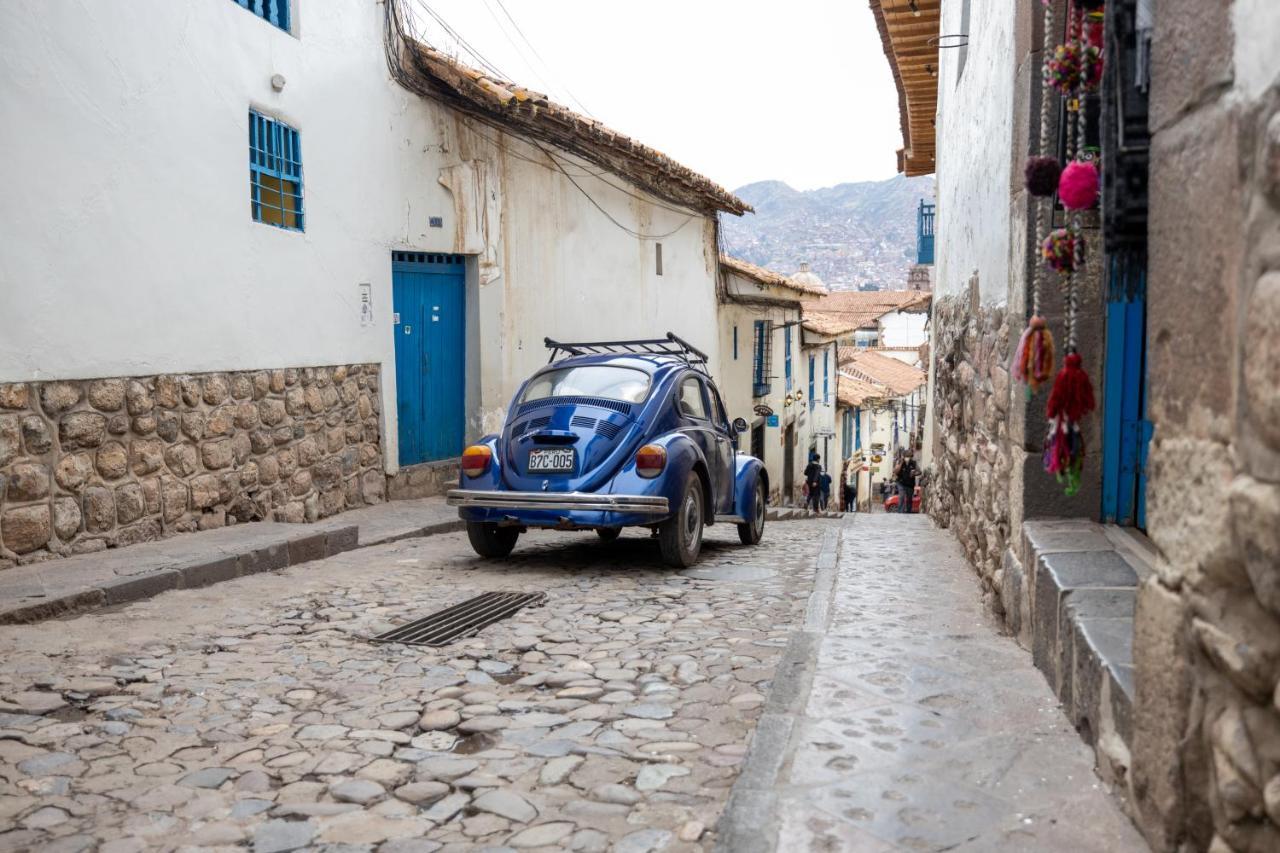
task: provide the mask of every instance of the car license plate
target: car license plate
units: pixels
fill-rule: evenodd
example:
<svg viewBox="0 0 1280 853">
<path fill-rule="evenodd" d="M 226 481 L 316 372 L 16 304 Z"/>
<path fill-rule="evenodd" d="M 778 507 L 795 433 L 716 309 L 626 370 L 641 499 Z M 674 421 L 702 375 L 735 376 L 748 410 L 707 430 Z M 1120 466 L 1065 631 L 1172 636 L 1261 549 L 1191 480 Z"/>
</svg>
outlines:
<svg viewBox="0 0 1280 853">
<path fill-rule="evenodd" d="M 528 469 L 529 473 L 556 472 L 564 472 L 573 470 L 575 459 L 575 451 L 571 448 L 568 449 L 535 449 L 530 451 Z"/>
</svg>

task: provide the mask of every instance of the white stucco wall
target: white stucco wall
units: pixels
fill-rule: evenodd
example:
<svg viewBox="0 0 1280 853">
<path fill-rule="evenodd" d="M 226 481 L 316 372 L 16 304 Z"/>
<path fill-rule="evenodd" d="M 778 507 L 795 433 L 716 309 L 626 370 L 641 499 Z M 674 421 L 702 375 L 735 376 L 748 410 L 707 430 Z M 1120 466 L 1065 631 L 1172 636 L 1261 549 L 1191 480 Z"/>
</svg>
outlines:
<svg viewBox="0 0 1280 853">
<path fill-rule="evenodd" d="M 719 360 L 714 291 L 715 233 L 708 217 L 664 210 L 618 178 L 576 178 L 585 190 L 627 228 L 652 235 L 680 229 L 663 240 L 663 276 L 654 269 L 654 245 L 615 226 L 571 183 L 525 144 L 484 127 L 482 136 L 466 129 L 454 114 L 391 83 L 382 57 L 382 5 L 351 0 L 297 3 L 294 34 L 285 33 L 227 0 L 189 3 L 143 0 L 124 6 L 83 0 L 14 0 L 0 7 L 0 182 L 0 235 L 0 382 L 367 362 L 383 364 L 384 447 L 389 471 L 397 466 L 390 254 L 393 249 L 469 253 L 469 433 L 496 428 L 515 385 L 546 358 L 541 338 L 590 339 L 650 336 L 675 331 Z M 251 221 L 246 118 L 251 106 L 300 130 L 307 231 L 298 234 Z M 453 194 L 438 182 L 443 170 L 478 161 L 491 177 L 485 185 L 497 220 L 480 241 L 460 223 Z M 362 328 L 357 294 L 360 283 L 372 285 L 374 321 Z M 480 285 L 482 252 L 499 276 Z M 466 218 L 480 202 L 480 194 L 460 201 Z M 269 83 L 277 73 L 287 82 L 278 94 Z M 444 228 L 428 228 L 430 216 L 443 216 Z"/>
<path fill-rule="evenodd" d="M 1009 148 L 1012 140 L 1015 4 L 1006 0 L 970 0 L 967 58 L 961 75 L 958 71 L 960 50 L 940 50 L 937 175 L 936 280 L 935 295 L 938 299 L 964 293 L 973 274 L 978 272 L 982 302 L 997 305 L 1006 302 L 1009 275 L 1010 169 Z M 941 33 L 962 33 L 961 18 L 962 0 L 942 0 Z"/>
<path fill-rule="evenodd" d="M 927 313 L 894 311 L 880 318 L 880 345 L 887 347 L 917 347 L 924 343 L 927 338 L 925 327 L 928 317 Z"/>
</svg>

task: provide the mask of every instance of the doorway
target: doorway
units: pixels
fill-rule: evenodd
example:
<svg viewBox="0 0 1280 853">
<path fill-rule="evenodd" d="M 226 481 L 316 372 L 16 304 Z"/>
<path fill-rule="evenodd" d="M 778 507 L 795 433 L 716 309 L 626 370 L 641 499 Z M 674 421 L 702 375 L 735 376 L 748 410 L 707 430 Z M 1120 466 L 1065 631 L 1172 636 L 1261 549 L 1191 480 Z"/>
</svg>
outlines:
<svg viewBox="0 0 1280 853">
<path fill-rule="evenodd" d="M 397 251 L 393 253 L 393 319 L 397 396 L 399 464 L 403 466 L 452 458 L 461 455 L 465 429 L 465 261 L 462 255 Z"/>
<path fill-rule="evenodd" d="M 784 431 L 783 492 L 783 499 L 786 504 L 790 505 L 794 503 L 794 455 L 795 443 L 794 424 L 788 424 Z"/>
</svg>

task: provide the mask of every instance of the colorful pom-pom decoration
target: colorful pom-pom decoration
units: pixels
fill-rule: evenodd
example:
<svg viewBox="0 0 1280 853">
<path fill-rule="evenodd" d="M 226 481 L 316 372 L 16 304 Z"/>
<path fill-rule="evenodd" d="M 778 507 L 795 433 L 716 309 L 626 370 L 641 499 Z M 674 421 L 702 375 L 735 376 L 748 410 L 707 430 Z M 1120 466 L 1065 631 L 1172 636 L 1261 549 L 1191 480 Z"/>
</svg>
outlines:
<svg viewBox="0 0 1280 853">
<path fill-rule="evenodd" d="M 1057 46 L 1053 55 L 1044 63 L 1044 80 L 1047 85 L 1064 94 L 1070 94 L 1078 88 L 1081 82 L 1082 66 L 1081 52 L 1079 44 L 1075 42 L 1068 42 Z"/>
<path fill-rule="evenodd" d="M 1054 364 L 1054 341 L 1045 319 L 1038 315 L 1031 318 L 1019 341 L 1015 353 L 1012 372 L 1016 380 L 1026 384 L 1030 393 L 1036 391 L 1052 377 Z"/>
<path fill-rule="evenodd" d="M 1027 189 L 1033 196 L 1042 197 L 1050 197 L 1057 191 L 1061 170 L 1060 164 L 1056 158 L 1044 156 L 1033 156 L 1028 159 L 1025 169 L 1025 180 Z"/>
<path fill-rule="evenodd" d="M 1061 174 L 1058 187 L 1058 195 L 1065 207 L 1072 210 L 1085 210 L 1093 207 L 1099 196 L 1099 176 L 1096 166 L 1090 161 L 1075 161 L 1068 164 Z"/>
<path fill-rule="evenodd" d="M 1101 50 L 1095 45 L 1087 45 L 1081 53 L 1081 80 L 1084 88 L 1088 91 L 1096 91 L 1101 84 L 1103 69 L 1103 58 Z"/>
<path fill-rule="evenodd" d="M 1050 232 L 1042 244 L 1042 256 L 1047 266 L 1056 271 L 1064 274 L 1072 272 L 1074 268 L 1075 250 L 1075 240 L 1079 238 L 1083 249 L 1083 238 L 1074 237 L 1068 228 L 1059 228 Z"/>
</svg>

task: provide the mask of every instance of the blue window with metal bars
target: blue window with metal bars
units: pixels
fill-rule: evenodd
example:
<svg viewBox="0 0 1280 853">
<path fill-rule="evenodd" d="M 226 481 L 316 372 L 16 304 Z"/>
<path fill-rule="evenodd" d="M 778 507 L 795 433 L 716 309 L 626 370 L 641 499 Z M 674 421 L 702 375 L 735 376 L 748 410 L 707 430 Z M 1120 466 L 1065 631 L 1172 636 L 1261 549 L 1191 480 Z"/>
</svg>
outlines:
<svg viewBox="0 0 1280 853">
<path fill-rule="evenodd" d="M 815 380 L 816 370 L 815 366 L 816 360 L 814 355 L 810 355 L 808 359 L 808 387 L 809 395 L 808 397 L 811 407 L 816 400 L 815 393 Z"/>
<path fill-rule="evenodd" d="M 855 440 L 854 449 L 859 451 L 862 447 L 861 434 L 861 406 L 854 408 L 854 420 Z"/>
<path fill-rule="evenodd" d="M 290 0 L 234 0 L 237 4 L 285 31 L 290 32 Z"/>
<path fill-rule="evenodd" d="M 829 373 L 830 351 L 824 351 L 823 387 L 823 403 L 830 403 L 829 382 Z"/>
<path fill-rule="evenodd" d="M 788 325 L 784 327 L 784 354 L 785 392 L 790 393 L 792 389 L 792 327 Z"/>
<path fill-rule="evenodd" d="M 846 459 L 852 455 L 853 444 L 852 413 L 847 409 L 843 411 L 842 428 L 842 455 Z"/>
<path fill-rule="evenodd" d="M 753 397 L 760 397 L 768 395 L 771 389 L 768 374 L 770 361 L 768 325 L 766 321 L 756 320 L 753 326 L 754 345 L 753 354 Z"/>
<path fill-rule="evenodd" d="M 304 231 L 303 181 L 300 143 L 298 131 L 279 121 L 249 110 L 250 183 L 252 216 L 255 221 L 291 230 Z"/>
</svg>

